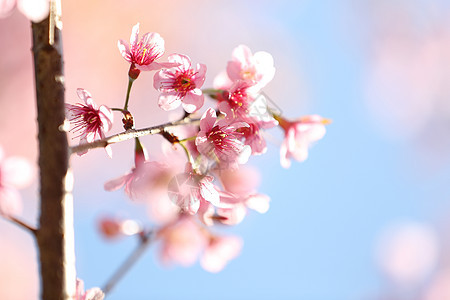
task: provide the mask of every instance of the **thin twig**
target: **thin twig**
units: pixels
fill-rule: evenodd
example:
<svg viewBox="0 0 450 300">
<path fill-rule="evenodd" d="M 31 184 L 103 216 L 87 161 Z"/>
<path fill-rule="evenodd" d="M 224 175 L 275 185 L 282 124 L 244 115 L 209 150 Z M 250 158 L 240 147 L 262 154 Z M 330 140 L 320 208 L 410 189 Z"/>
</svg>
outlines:
<svg viewBox="0 0 450 300">
<path fill-rule="evenodd" d="M 17 225 L 23 229 L 30 232 L 34 235 L 36 235 L 37 229 L 33 227 L 20 220 L 15 217 L 11 216 L 7 216 L 5 219 Z"/>
<path fill-rule="evenodd" d="M 70 147 L 71 154 L 80 152 L 84 152 L 90 149 L 99 148 L 103 148 L 107 146 L 115 143 L 124 141 L 132 139 L 138 137 L 149 135 L 159 134 L 164 130 L 168 128 L 182 125 L 191 124 L 198 124 L 201 119 L 184 118 L 178 121 L 170 122 L 155 126 L 137 130 L 131 129 L 121 133 L 99 140 L 95 141 L 91 143 L 87 143 L 76 146 Z"/>
<path fill-rule="evenodd" d="M 120 280 L 136 262 L 142 255 L 150 244 L 152 240 L 151 236 L 152 236 L 153 232 L 149 232 L 144 234 L 140 236 L 139 244 L 122 264 L 110 278 L 107 282 L 102 289 L 105 295 L 109 293 Z"/>
</svg>

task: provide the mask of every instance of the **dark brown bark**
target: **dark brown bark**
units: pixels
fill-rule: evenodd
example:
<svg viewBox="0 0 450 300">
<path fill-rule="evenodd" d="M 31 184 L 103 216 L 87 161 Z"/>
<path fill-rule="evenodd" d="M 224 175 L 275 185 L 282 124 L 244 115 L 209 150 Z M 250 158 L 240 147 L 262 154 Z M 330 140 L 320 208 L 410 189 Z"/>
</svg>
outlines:
<svg viewBox="0 0 450 300">
<path fill-rule="evenodd" d="M 32 23 L 36 94 L 37 99 L 40 179 L 40 195 L 41 201 L 39 227 L 36 235 L 39 250 L 41 279 L 41 291 L 42 299 L 49 300 L 71 299 L 74 294 L 76 278 L 74 264 L 72 198 L 66 187 L 70 180 L 67 176 L 69 169 L 69 150 L 66 132 L 61 129 L 65 118 L 63 63 L 61 31 L 58 27 L 59 16 L 55 15 L 54 10 L 47 19 L 39 23 Z M 54 9 L 55 1 L 51 1 Z"/>
</svg>

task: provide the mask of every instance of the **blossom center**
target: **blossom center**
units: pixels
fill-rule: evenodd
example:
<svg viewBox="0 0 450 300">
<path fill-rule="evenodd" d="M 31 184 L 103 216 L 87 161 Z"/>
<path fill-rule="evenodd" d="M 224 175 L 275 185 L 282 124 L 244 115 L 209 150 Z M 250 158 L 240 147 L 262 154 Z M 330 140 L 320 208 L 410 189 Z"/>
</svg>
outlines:
<svg viewBox="0 0 450 300">
<path fill-rule="evenodd" d="M 179 73 L 175 75 L 176 77 L 174 82 L 173 85 L 174 90 L 180 93 L 186 93 L 194 89 L 195 89 L 196 86 L 192 79 L 193 75 L 193 71 L 189 69 L 189 71 L 180 72 L 176 72 Z"/>
<path fill-rule="evenodd" d="M 151 64 L 154 60 L 158 58 L 159 52 L 155 51 L 155 47 L 150 45 L 145 45 L 141 43 L 143 42 L 139 42 L 131 51 L 132 59 L 133 62 L 139 65 L 147 65 Z"/>
<path fill-rule="evenodd" d="M 236 133 L 232 132 L 231 133 L 229 129 L 224 129 L 216 125 L 211 131 L 208 135 L 208 140 L 214 145 L 215 149 L 219 151 L 220 152 L 237 150 L 236 144 L 237 140 Z"/>
</svg>

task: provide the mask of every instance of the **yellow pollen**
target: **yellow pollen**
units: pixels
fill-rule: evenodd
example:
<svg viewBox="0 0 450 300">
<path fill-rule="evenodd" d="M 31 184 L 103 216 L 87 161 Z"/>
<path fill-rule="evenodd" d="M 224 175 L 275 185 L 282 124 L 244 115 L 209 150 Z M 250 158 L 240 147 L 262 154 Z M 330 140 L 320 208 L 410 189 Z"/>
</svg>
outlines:
<svg viewBox="0 0 450 300">
<path fill-rule="evenodd" d="M 323 118 L 321 122 L 323 125 L 328 125 L 332 123 L 332 120 L 330 119 Z"/>
<path fill-rule="evenodd" d="M 147 48 L 144 48 L 142 55 L 141 64 L 143 63 L 145 57 L 146 51 L 147 53 Z"/>
</svg>

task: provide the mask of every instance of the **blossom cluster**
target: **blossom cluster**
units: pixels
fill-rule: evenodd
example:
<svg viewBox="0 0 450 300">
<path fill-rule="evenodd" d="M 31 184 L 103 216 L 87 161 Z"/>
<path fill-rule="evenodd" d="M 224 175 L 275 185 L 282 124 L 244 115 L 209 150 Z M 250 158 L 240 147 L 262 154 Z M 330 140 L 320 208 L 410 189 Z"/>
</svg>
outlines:
<svg viewBox="0 0 450 300">
<path fill-rule="evenodd" d="M 161 260 L 165 263 L 193 264 L 198 258 L 206 271 L 219 272 L 228 262 L 239 254 L 243 242 L 238 237 L 221 235 L 212 231 L 214 224 L 235 225 L 243 221 L 249 210 L 265 213 L 269 208 L 269 197 L 258 192 L 259 176 L 255 170 L 245 165 L 251 156 L 264 154 L 267 149 L 265 130 L 279 126 L 284 132 L 284 139 L 280 148 L 280 160 L 283 167 L 289 167 L 292 159 L 302 161 L 306 159 L 310 145 L 323 137 L 328 120 L 317 115 L 305 116 L 293 121 L 287 119 L 270 107 L 268 100 L 262 90 L 274 78 L 275 70 L 273 58 L 269 53 L 262 51 L 254 53 L 244 44 L 234 49 L 224 71 L 215 77 L 213 89 L 202 89 L 208 68 L 202 63 L 194 64 L 188 56 L 183 54 L 170 54 L 166 61 L 161 61 L 165 51 L 164 40 L 158 33 L 146 33 L 139 39 L 139 23 L 133 27 L 129 43 L 119 39 L 118 46 L 121 55 L 129 64 L 129 83 L 124 108 L 109 108 L 104 105 L 97 106 L 89 93 L 83 89 L 78 89 L 78 97 L 85 102 L 74 105 L 67 104 L 67 115 L 82 144 L 93 142 L 97 138 L 103 139 L 112 126 L 114 110 L 123 113 L 124 128 L 128 132 L 135 130 L 132 115 L 128 110 L 130 88 L 142 71 L 154 71 L 153 86 L 160 93 L 157 103 L 164 112 L 182 108 L 184 112 L 183 122 L 165 127 L 159 132 L 168 142 L 171 147 L 165 150 L 166 156 L 156 161 L 149 160 L 146 152 L 138 137 L 135 138 L 135 164 L 129 172 L 105 183 L 105 190 L 112 191 L 123 187 L 129 199 L 146 201 L 149 205 L 149 212 L 156 227 L 152 229 L 156 241 L 160 242 Z M 138 234 L 140 226 L 129 227 L 131 220 L 123 221 L 109 218 L 102 221 L 101 230 L 107 237 Z M 108 145 L 107 152 L 111 155 L 111 150 Z"/>
</svg>

